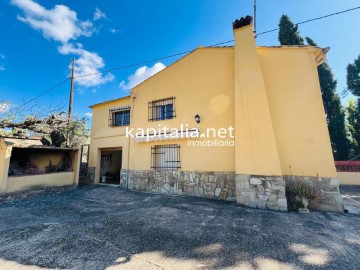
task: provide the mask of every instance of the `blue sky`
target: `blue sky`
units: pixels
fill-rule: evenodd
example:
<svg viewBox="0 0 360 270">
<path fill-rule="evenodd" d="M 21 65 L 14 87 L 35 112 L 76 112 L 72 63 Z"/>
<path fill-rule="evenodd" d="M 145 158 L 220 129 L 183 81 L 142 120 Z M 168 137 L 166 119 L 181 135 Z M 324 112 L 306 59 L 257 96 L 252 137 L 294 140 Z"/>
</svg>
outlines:
<svg viewBox="0 0 360 270">
<path fill-rule="evenodd" d="M 233 39 L 231 24 L 234 19 L 253 13 L 253 0 L 155 0 L 151 1 L 143 0 L 98 0 L 88 1 L 0 0 L 0 32 L 2 36 L 0 44 L 0 101 L 10 101 L 14 104 L 21 104 L 24 99 L 31 99 L 68 76 L 70 59 L 75 58 L 77 62 L 77 74 L 84 74 L 140 62 L 193 49 L 200 45 L 204 46 Z M 338 93 L 346 88 L 346 66 L 360 54 L 360 10 L 351 12 L 299 26 L 301 36 L 310 36 L 322 47 L 330 46 L 328 60 L 338 82 Z M 141 66 L 114 71 L 109 74 L 84 77 L 78 80 L 75 87 L 74 112 L 83 115 L 91 110 L 87 107 L 93 104 L 127 95 L 130 87 L 167 66 L 180 57 L 176 57 Z M 342 1 L 336 0 L 257 0 L 257 26 L 258 32 L 276 28 L 282 14 L 287 14 L 296 22 L 359 6 L 359 1 L 353 0 Z M 39 104 L 64 104 L 66 110 L 69 93 L 68 82 L 38 99 Z M 257 45 L 278 45 L 277 31 L 257 37 Z"/>
</svg>

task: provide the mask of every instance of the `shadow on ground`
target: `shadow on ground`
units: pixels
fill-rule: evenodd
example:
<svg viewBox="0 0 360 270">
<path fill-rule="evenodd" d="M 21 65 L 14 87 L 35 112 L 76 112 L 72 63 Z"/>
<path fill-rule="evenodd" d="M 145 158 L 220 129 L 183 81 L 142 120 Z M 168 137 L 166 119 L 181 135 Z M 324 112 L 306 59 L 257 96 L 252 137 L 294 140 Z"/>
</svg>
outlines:
<svg viewBox="0 0 360 270">
<path fill-rule="evenodd" d="M 7 269 L 56 269 L 215 269 L 360 269 L 360 217 L 355 215 L 318 212 L 307 214 L 300 214 L 296 212 L 282 213 L 241 207 L 233 203 L 186 197 L 179 197 L 133 192 L 110 186 L 87 186 L 89 187 L 48 189 L 39 192 L 21 193 L 0 197 L 0 269 Z"/>
<path fill-rule="evenodd" d="M 341 185 L 340 187 L 340 191 L 342 196 L 344 207 L 345 212 L 349 213 L 354 214 L 360 215 L 360 186 L 352 185 Z"/>
</svg>

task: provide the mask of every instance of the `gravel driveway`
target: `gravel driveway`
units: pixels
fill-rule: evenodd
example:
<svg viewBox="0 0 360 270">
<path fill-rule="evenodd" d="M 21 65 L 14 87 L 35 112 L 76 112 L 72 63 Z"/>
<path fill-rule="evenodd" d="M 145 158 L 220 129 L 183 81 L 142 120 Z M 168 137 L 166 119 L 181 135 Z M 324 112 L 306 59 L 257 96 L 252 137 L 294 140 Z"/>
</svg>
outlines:
<svg viewBox="0 0 360 270">
<path fill-rule="evenodd" d="M 283 213 L 242 207 L 233 203 L 186 197 L 160 195 L 130 191 L 111 186 L 89 186 L 76 188 L 72 187 L 48 189 L 15 194 L 0 197 L 0 269 L 174 269 L 342 269 L 360 269 L 360 215 L 318 212 L 314 211 L 309 214 L 300 214 L 296 212 Z"/>
</svg>

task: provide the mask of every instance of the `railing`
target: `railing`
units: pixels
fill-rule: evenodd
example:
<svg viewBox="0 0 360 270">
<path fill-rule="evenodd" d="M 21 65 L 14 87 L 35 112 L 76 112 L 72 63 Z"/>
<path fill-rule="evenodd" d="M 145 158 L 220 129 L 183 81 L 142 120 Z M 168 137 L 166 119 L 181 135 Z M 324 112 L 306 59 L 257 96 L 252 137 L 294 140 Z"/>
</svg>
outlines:
<svg viewBox="0 0 360 270">
<path fill-rule="evenodd" d="M 151 147 L 151 168 L 157 170 L 176 170 L 181 168 L 180 159 L 180 145 L 157 145 Z"/>
<path fill-rule="evenodd" d="M 175 97 L 173 96 L 174 97 L 165 98 L 157 100 L 149 101 L 148 104 L 148 121 L 157 121 L 170 119 L 175 118 Z"/>
<path fill-rule="evenodd" d="M 335 161 L 335 164 L 337 172 L 360 172 L 360 161 Z"/>
<path fill-rule="evenodd" d="M 82 185 L 91 184 L 91 181 L 89 180 L 88 173 L 88 169 L 89 157 L 90 145 L 88 144 L 86 144 L 81 146 L 80 159 L 79 179 L 79 185 Z"/>
<path fill-rule="evenodd" d="M 109 109 L 109 126 L 112 127 L 122 126 L 126 126 L 130 125 L 130 106 L 123 106 L 121 107 L 113 108 Z"/>
</svg>

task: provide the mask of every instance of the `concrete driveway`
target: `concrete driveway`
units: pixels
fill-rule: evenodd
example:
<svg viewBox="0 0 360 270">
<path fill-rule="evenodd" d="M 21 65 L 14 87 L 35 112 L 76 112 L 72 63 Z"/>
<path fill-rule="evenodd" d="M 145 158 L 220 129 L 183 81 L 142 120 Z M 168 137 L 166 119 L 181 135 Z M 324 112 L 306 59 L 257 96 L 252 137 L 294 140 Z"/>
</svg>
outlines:
<svg viewBox="0 0 360 270">
<path fill-rule="evenodd" d="M 340 187 L 340 191 L 342 195 L 343 202 L 345 211 L 348 213 L 360 215 L 360 186 L 346 185 L 341 185 Z"/>
<path fill-rule="evenodd" d="M 176 197 L 133 192 L 110 186 L 90 186 L 79 188 L 61 188 L 15 194 L 0 198 L 0 269 L 160 269 L 338 269 L 360 269 L 360 215 L 318 212 L 300 214 L 296 212 L 283 213 L 245 208 L 232 203 L 185 197 Z"/>
</svg>

